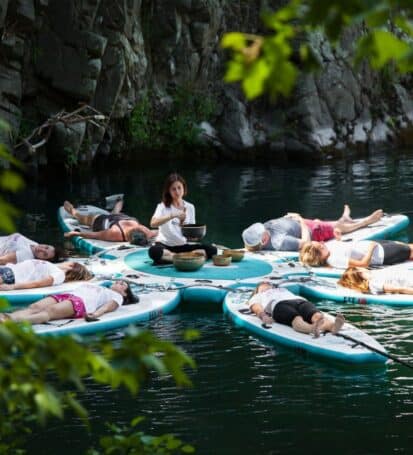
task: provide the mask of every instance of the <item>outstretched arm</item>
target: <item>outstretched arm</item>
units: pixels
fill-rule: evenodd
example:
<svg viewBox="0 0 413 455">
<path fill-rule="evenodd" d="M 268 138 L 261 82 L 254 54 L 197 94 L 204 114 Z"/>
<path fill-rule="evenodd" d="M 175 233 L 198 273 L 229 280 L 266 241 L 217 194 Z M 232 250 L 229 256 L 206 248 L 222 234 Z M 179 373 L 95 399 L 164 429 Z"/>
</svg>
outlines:
<svg viewBox="0 0 413 455">
<path fill-rule="evenodd" d="M 265 312 L 261 304 L 257 303 L 252 304 L 254 305 L 250 305 L 250 310 L 254 312 L 261 320 L 264 324 L 271 324 L 273 323 L 273 319 L 266 313 Z"/>
<path fill-rule="evenodd" d="M 119 306 L 118 303 L 112 300 L 112 301 L 103 305 L 93 313 L 89 313 L 88 316 L 92 317 L 97 318 L 101 316 L 106 313 L 115 311 Z"/>
<path fill-rule="evenodd" d="M 413 288 L 409 287 L 398 287 L 386 284 L 383 287 L 383 289 L 384 293 L 393 294 L 406 294 L 413 295 Z"/>
<path fill-rule="evenodd" d="M 359 267 L 367 267 L 370 265 L 372 256 L 374 251 L 374 250 L 378 244 L 376 242 L 372 241 L 371 241 L 367 252 L 363 257 L 363 258 L 359 260 L 353 259 L 350 258 L 349 261 L 348 266 Z"/>
<path fill-rule="evenodd" d="M 17 259 L 16 252 L 12 252 L 4 255 L 0 256 L 0 265 L 4 265 L 8 263 L 16 263 L 17 261 Z"/>
<path fill-rule="evenodd" d="M 122 241 L 122 240 L 116 232 L 112 231 L 108 229 L 107 230 L 92 232 L 69 231 L 64 233 L 64 237 L 71 238 L 77 236 L 83 238 L 89 239 L 93 239 L 107 241 Z"/>
<path fill-rule="evenodd" d="M 49 277 L 40 280 L 25 282 L 26 283 L 6 284 L 0 284 L 0 290 L 13 290 L 28 289 L 44 287 L 51 286 L 53 285 L 53 277 L 49 276 Z"/>
</svg>

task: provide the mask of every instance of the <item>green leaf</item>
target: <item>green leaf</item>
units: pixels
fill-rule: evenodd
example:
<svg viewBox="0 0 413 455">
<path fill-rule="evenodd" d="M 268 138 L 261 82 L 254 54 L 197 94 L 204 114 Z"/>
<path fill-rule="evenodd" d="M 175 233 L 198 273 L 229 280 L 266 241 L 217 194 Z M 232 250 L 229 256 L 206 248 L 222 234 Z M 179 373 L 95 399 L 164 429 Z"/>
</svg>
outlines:
<svg viewBox="0 0 413 455">
<path fill-rule="evenodd" d="M 231 83 L 232 82 L 236 82 L 242 80 L 245 74 L 245 70 L 244 66 L 241 62 L 233 60 L 228 62 L 227 67 L 226 73 L 224 78 L 225 82 Z"/>
<path fill-rule="evenodd" d="M 221 47 L 226 48 L 231 48 L 236 51 L 240 51 L 246 47 L 247 45 L 247 41 L 244 34 L 239 32 L 229 32 L 231 33 L 226 33 L 221 40 Z"/>
<path fill-rule="evenodd" d="M 253 99 L 260 95 L 264 92 L 264 88 L 268 77 L 271 71 L 268 64 L 265 60 L 261 59 L 254 62 L 248 72 L 246 77 L 244 79 L 242 85 L 247 98 L 249 99 Z"/>
</svg>

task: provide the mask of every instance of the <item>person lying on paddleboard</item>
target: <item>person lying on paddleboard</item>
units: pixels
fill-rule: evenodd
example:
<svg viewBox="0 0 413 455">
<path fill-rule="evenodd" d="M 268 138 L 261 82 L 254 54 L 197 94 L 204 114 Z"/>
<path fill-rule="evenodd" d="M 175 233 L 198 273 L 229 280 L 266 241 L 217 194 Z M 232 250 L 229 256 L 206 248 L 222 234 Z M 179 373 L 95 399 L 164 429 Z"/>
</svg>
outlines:
<svg viewBox="0 0 413 455">
<path fill-rule="evenodd" d="M 84 265 L 76 262 L 66 262 L 58 264 L 53 264 L 46 261 L 32 259 L 14 264 L 9 264 L 0 267 L 0 290 L 4 291 L 24 289 L 28 289 L 58 285 L 64 282 L 90 280 L 93 276 Z"/>
<path fill-rule="evenodd" d="M 412 270 L 369 270 L 359 267 L 349 267 L 344 273 L 338 282 L 342 286 L 365 293 L 378 294 L 408 294 L 413 295 L 413 274 Z"/>
<path fill-rule="evenodd" d="M 305 243 L 300 250 L 300 259 L 305 265 L 314 266 L 321 266 L 326 265 L 337 268 L 345 269 L 348 267 L 362 267 L 397 264 L 409 260 L 413 259 L 413 244 L 387 240 L 363 240 L 351 242 L 333 241 L 326 244 L 314 241 Z"/>
<path fill-rule="evenodd" d="M 102 214 L 95 213 L 85 215 L 76 210 L 69 201 L 64 201 L 64 209 L 73 217 L 78 220 L 80 224 L 91 227 L 92 232 L 70 231 L 63 234 L 68 238 L 76 236 L 88 239 L 93 239 L 114 242 L 130 242 L 145 246 L 149 240 L 156 236 L 157 232 L 149 229 L 143 225 L 135 218 L 129 216 L 121 212 L 123 205 L 123 199 L 116 203 L 114 208 L 110 214 Z"/>
<path fill-rule="evenodd" d="M 217 248 L 209 244 L 193 243 L 189 244 L 187 238 L 181 233 L 181 224 L 195 224 L 195 206 L 183 199 L 187 192 L 187 185 L 183 177 L 176 173 L 172 173 L 166 178 L 162 195 L 162 201 L 157 206 L 150 223 L 152 228 L 158 228 L 158 234 L 155 240 L 155 244 L 149 248 L 148 254 L 155 264 L 167 262 L 172 262 L 175 253 L 195 251 L 201 252 L 210 258 L 217 253 Z"/>
<path fill-rule="evenodd" d="M 97 318 L 106 313 L 114 311 L 124 304 L 134 303 L 136 299 L 132 292 L 128 283 L 122 280 L 118 280 L 113 282 L 110 288 L 89 283 L 80 286 L 71 293 L 57 294 L 51 295 L 32 304 L 27 308 L 9 313 L 0 313 L 0 321 L 11 320 L 18 322 L 23 321 L 27 321 L 33 324 L 40 324 L 53 320 L 71 318 Z"/>
<path fill-rule="evenodd" d="M 0 265 L 11 263 L 15 264 L 30 259 L 39 259 L 54 262 L 59 262 L 63 256 L 63 250 L 60 248 L 45 244 L 40 244 L 26 237 L 19 233 L 15 233 L 7 236 L 0 236 Z"/>
<path fill-rule="evenodd" d="M 245 248 L 251 251 L 267 250 L 286 251 L 298 251 L 304 243 L 311 240 L 322 241 L 326 241 L 334 238 L 340 239 L 342 234 L 346 234 L 367 226 L 380 220 L 383 215 L 383 210 L 377 210 L 370 215 L 360 220 L 353 220 L 350 215 L 350 208 L 346 204 L 342 215 L 337 221 L 322 221 L 318 219 L 306 219 L 295 213 L 289 213 L 284 217 L 271 220 L 264 223 L 254 223 L 242 232 L 242 236 Z"/>
<path fill-rule="evenodd" d="M 321 312 L 310 302 L 302 298 L 297 296 L 285 288 L 279 287 L 273 287 L 269 282 L 262 282 L 257 285 L 253 295 L 248 302 L 249 309 L 254 312 L 265 324 L 269 325 L 274 322 L 290 326 L 298 332 L 312 334 L 317 338 L 321 332 L 329 331 L 335 334 L 341 329 L 345 321 L 344 316 L 339 312 L 335 318 Z"/>
</svg>

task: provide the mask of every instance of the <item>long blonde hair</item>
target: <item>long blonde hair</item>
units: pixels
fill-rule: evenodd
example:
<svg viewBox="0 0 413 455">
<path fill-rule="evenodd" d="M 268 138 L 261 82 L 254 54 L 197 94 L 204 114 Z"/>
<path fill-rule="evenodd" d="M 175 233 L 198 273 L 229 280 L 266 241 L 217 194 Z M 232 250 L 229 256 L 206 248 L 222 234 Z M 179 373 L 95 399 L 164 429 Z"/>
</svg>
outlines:
<svg viewBox="0 0 413 455">
<path fill-rule="evenodd" d="M 326 261 L 327 260 L 323 259 L 319 250 L 312 242 L 305 242 L 302 246 L 300 250 L 300 260 L 303 264 L 315 267 L 325 265 Z"/>
<path fill-rule="evenodd" d="M 363 293 L 369 293 L 369 280 L 364 277 L 362 271 L 355 267 L 348 267 L 338 282 L 339 285 L 355 290 L 360 291 Z"/>
<path fill-rule="evenodd" d="M 77 262 L 74 262 L 72 267 L 69 269 L 65 271 L 65 282 L 88 280 L 93 279 L 93 275 L 84 265 Z"/>
</svg>

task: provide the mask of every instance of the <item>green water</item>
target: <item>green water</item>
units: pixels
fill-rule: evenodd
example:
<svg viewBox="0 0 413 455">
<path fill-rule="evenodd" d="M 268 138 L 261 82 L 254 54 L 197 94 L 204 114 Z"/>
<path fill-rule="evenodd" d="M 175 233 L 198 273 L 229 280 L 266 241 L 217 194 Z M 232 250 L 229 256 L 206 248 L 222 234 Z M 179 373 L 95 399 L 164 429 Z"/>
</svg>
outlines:
<svg viewBox="0 0 413 455">
<path fill-rule="evenodd" d="M 196 446 L 198 454 L 252 454 L 317 453 L 332 450 L 336 453 L 365 454 L 411 453 L 413 449 L 413 371 L 397 364 L 386 367 L 351 367 L 317 360 L 302 353 L 273 346 L 233 326 L 217 308 L 187 306 L 149 324 L 157 335 L 179 342 L 182 330 L 189 327 L 200 329 L 201 339 L 184 347 L 196 360 L 198 368 L 190 374 L 194 384 L 193 389 L 177 390 L 169 379 L 152 378 L 139 396 L 132 398 L 124 392 L 114 392 L 91 384 L 83 399 L 91 414 L 93 435 L 88 435 L 78 420 L 70 419 L 64 423 L 53 422 L 30 440 L 30 453 L 43 454 L 57 453 L 61 454 L 82 453 L 92 438 L 102 432 L 105 420 L 124 424 L 137 415 L 147 416 L 146 431 L 156 433 L 172 432 Z M 100 204 L 105 195 L 124 192 L 126 197 L 126 211 L 147 224 L 159 200 L 163 178 L 169 170 L 178 170 L 186 177 L 189 187 L 188 200 L 196 204 L 197 220 L 208 225 L 208 240 L 234 247 L 240 246 L 240 231 L 251 222 L 268 219 L 291 210 L 322 218 L 334 218 L 340 214 L 344 203 L 350 203 L 355 217 L 381 207 L 388 212 L 413 213 L 413 158 L 406 154 L 401 156 L 383 156 L 346 163 L 333 163 L 314 167 L 289 166 L 285 168 L 263 166 L 176 164 L 164 163 L 151 167 L 108 171 L 70 179 L 55 178 L 32 186 L 18 197 L 18 203 L 26 214 L 19 223 L 22 232 L 39 240 L 53 242 L 61 239 L 56 219 L 56 210 L 65 198 L 75 202 Z M 406 360 L 413 359 L 413 308 L 398 309 L 381 306 L 360 306 L 319 302 L 320 308 L 333 312 L 341 310 L 350 321 L 374 336 L 392 353 Z"/>
</svg>

